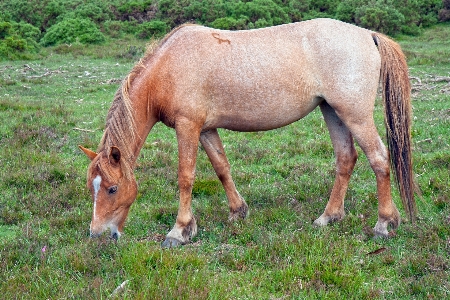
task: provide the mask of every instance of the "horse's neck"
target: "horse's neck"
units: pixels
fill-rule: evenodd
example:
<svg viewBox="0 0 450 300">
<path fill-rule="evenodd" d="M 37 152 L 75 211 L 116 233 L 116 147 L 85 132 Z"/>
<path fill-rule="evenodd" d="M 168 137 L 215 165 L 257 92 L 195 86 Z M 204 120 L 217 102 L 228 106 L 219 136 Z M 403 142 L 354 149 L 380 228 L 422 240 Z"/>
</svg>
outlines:
<svg viewBox="0 0 450 300">
<path fill-rule="evenodd" d="M 142 148 L 149 133 L 152 128 L 156 123 L 158 121 L 152 109 L 152 106 L 149 99 L 148 94 L 149 93 L 148 88 L 141 88 L 137 86 L 130 90 L 130 96 L 132 100 L 133 98 L 132 104 L 135 128 L 135 142 L 132 148 L 133 158 L 136 160 Z"/>
</svg>

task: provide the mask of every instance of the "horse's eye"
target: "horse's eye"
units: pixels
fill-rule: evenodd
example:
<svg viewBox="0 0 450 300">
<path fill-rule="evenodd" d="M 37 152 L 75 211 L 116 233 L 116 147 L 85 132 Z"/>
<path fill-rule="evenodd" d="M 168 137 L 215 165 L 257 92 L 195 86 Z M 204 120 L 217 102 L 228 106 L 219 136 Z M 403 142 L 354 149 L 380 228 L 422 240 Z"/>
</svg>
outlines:
<svg viewBox="0 0 450 300">
<path fill-rule="evenodd" d="M 117 186 L 115 186 L 117 185 L 113 186 L 108 189 L 108 193 L 111 194 L 115 194 L 117 191 Z"/>
</svg>

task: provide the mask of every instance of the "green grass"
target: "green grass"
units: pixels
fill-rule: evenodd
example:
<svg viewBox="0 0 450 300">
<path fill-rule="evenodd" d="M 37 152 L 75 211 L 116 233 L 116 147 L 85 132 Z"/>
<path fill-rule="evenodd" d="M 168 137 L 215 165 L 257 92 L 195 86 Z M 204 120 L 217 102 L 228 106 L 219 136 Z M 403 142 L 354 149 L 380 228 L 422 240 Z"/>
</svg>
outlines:
<svg viewBox="0 0 450 300">
<path fill-rule="evenodd" d="M 123 289 L 112 297 L 128 299 L 347 299 L 440 299 L 449 297 L 450 235 L 450 83 L 434 79 L 450 76 L 447 44 L 440 37 L 450 35 L 450 26 L 440 26 L 427 31 L 422 36 L 400 40 L 410 60 L 413 89 L 414 130 L 414 167 L 423 198 L 418 198 L 419 220 L 416 225 L 404 222 L 391 239 L 373 239 L 370 231 L 377 219 L 376 179 L 359 147 L 359 157 L 346 198 L 346 219 L 323 229 L 312 228 L 312 221 L 322 213 L 331 190 L 334 177 L 334 162 L 332 146 L 320 111 L 316 110 L 301 121 L 284 128 L 264 133 L 238 133 L 220 130 L 238 189 L 250 206 L 250 217 L 246 220 L 229 223 L 226 196 L 204 152 L 199 148 L 193 207 L 200 231 L 191 244 L 177 249 L 161 250 L 160 243 L 174 223 L 178 205 L 176 140 L 174 131 L 161 124 L 155 126 L 144 145 L 136 171 L 140 192 L 131 209 L 123 237 L 116 243 L 105 236 L 94 240 L 87 237 L 93 207 L 85 183 L 88 160 L 76 147 L 80 144 L 95 149 L 101 137 L 106 114 L 118 85 L 134 64 L 136 51 L 145 47 L 136 41 L 123 41 L 116 45 L 88 47 L 84 49 L 48 48 L 39 61 L 0 62 L 0 289 L 3 298 L 50 299 L 102 299 L 110 297 L 118 286 L 128 280 Z M 384 132 L 382 107 L 378 101 L 374 112 L 380 134 Z M 394 187 L 394 200 L 400 208 L 401 202 Z"/>
</svg>

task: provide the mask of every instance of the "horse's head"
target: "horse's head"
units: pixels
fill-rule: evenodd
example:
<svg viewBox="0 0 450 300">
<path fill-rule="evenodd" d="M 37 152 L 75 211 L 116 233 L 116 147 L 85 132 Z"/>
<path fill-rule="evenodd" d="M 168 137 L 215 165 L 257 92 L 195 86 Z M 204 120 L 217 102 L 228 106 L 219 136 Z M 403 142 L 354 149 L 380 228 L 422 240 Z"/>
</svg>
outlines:
<svg viewBox="0 0 450 300">
<path fill-rule="evenodd" d="M 100 152 L 96 153 L 83 147 L 79 146 L 82 151 L 86 154 L 91 161 L 88 169 L 87 178 L 87 186 L 91 192 L 93 203 L 93 214 L 90 226 L 90 236 L 95 237 L 100 236 L 107 228 L 111 228 L 111 238 L 118 239 L 123 229 L 124 223 L 131 205 L 135 200 L 137 193 L 137 185 L 133 175 L 127 177 L 121 161 L 121 153 L 118 147 L 111 147 Z"/>
</svg>

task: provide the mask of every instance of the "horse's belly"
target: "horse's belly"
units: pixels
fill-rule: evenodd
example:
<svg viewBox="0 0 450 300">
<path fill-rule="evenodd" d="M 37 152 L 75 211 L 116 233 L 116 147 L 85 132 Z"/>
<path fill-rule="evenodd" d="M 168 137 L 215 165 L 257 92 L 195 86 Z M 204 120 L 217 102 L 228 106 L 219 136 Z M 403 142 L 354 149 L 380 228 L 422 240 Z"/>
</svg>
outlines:
<svg viewBox="0 0 450 300">
<path fill-rule="evenodd" d="M 213 113 L 207 118 L 204 128 L 223 128 L 236 131 L 262 131 L 269 130 L 285 126 L 294 122 L 302 118 L 311 112 L 320 102 L 321 98 L 311 98 L 306 101 L 288 99 L 284 98 L 276 101 L 259 101 L 253 102 L 249 98 L 248 101 L 243 101 L 232 106 L 224 107 L 222 106 L 220 110 L 213 110 Z"/>
</svg>

